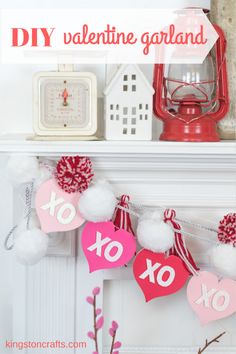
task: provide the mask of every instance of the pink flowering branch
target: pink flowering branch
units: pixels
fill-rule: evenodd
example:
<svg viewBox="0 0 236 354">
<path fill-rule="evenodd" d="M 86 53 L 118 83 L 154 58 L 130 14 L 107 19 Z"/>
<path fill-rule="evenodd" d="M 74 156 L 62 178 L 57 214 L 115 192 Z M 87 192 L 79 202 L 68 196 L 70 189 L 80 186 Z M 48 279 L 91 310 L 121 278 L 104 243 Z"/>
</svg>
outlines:
<svg viewBox="0 0 236 354">
<path fill-rule="evenodd" d="M 93 331 L 89 331 L 87 335 L 90 339 L 94 341 L 95 345 L 95 352 L 92 353 L 95 354 L 99 354 L 98 347 L 98 331 L 103 327 L 104 323 L 104 318 L 102 315 L 102 310 L 99 308 L 97 308 L 97 297 L 100 293 L 100 289 L 101 288 L 97 287 L 93 289 L 92 296 L 88 296 L 86 299 L 87 303 L 88 303 L 93 306 Z M 118 350 L 121 346 L 121 342 L 117 341 L 116 340 L 116 334 L 119 326 L 118 325 L 116 321 L 112 321 L 112 324 L 110 330 L 109 328 L 109 333 L 112 338 L 112 340 L 110 354 L 119 354 Z"/>
<path fill-rule="evenodd" d="M 109 330 L 109 334 L 111 335 L 112 339 L 111 348 L 110 350 L 110 354 L 119 354 L 119 351 L 116 349 L 119 349 L 121 346 L 121 342 L 117 341 L 116 340 L 116 334 L 119 326 L 118 325 L 116 321 L 112 321 L 112 325 L 110 329 Z M 115 348 L 115 352 L 114 350 Z"/>
<path fill-rule="evenodd" d="M 88 296 L 86 299 L 86 300 L 89 304 L 93 306 L 93 325 L 94 329 L 93 331 L 89 331 L 88 334 L 87 334 L 90 339 L 94 340 L 95 344 L 95 352 L 92 353 L 94 354 L 98 354 L 98 331 L 102 328 L 104 323 L 104 319 L 102 315 L 102 310 L 98 308 L 97 307 L 96 297 L 98 296 L 100 292 L 100 288 L 98 287 L 97 287 L 93 289 L 93 293 L 92 296 Z"/>
</svg>

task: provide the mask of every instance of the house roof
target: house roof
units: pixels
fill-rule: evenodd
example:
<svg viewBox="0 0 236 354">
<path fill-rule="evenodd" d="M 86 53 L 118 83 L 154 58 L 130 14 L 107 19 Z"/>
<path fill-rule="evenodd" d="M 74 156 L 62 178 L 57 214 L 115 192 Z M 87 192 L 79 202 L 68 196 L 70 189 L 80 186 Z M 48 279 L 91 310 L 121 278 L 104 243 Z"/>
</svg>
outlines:
<svg viewBox="0 0 236 354">
<path fill-rule="evenodd" d="M 155 91 L 154 90 L 145 76 L 137 64 L 124 64 L 118 69 L 116 73 L 110 81 L 106 87 L 104 91 L 104 95 L 110 94 L 109 93 L 114 85 L 115 85 L 120 76 L 123 74 L 127 67 L 132 66 L 136 72 L 137 73 L 138 73 L 149 91 L 150 91 L 150 93 L 154 94 Z"/>
</svg>

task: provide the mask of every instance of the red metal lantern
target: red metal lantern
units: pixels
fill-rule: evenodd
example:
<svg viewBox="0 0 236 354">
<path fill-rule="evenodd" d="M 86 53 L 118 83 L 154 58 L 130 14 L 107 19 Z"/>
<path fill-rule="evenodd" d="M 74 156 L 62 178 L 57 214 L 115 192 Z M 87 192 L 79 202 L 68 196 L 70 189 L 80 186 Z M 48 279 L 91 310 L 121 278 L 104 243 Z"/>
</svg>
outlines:
<svg viewBox="0 0 236 354">
<path fill-rule="evenodd" d="M 226 39 L 223 30 L 217 25 L 213 25 L 219 36 L 215 46 L 215 66 L 212 51 L 208 55 L 203 64 L 170 64 L 167 72 L 164 64 L 156 64 L 154 71 L 154 81 L 153 85 L 155 90 L 154 101 L 154 114 L 164 122 L 164 128 L 159 140 L 170 141 L 193 142 L 216 142 L 220 140 L 217 131 L 217 122 L 226 116 L 229 108 L 229 100 L 226 55 Z"/>
</svg>

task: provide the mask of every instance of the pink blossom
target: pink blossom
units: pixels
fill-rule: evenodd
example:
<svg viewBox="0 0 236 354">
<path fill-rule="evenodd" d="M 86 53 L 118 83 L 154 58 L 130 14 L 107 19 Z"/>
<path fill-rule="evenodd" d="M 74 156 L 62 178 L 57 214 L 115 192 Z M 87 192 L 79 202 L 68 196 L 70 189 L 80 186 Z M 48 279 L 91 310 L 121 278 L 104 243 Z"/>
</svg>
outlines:
<svg viewBox="0 0 236 354">
<path fill-rule="evenodd" d="M 101 288 L 97 287 L 93 289 L 93 294 L 94 296 L 99 295 L 100 291 L 100 289 Z"/>
<path fill-rule="evenodd" d="M 92 353 L 94 354 L 99 354 L 99 353 L 95 351 L 95 352 Z"/>
<path fill-rule="evenodd" d="M 95 339 L 95 336 L 93 332 L 91 331 L 90 330 L 87 334 L 90 339 Z"/>
<path fill-rule="evenodd" d="M 112 336 L 113 337 L 115 333 L 115 332 L 112 327 L 111 329 L 110 327 L 109 332 L 110 336 Z"/>
<path fill-rule="evenodd" d="M 102 316 L 97 320 L 96 325 L 96 329 L 98 330 L 102 328 L 104 323 L 104 317 Z"/>
<path fill-rule="evenodd" d="M 96 311 L 96 315 L 100 315 L 102 312 L 102 311 L 99 307 Z"/>
<path fill-rule="evenodd" d="M 112 321 L 112 327 L 114 331 L 118 331 L 117 330 L 119 326 L 117 322 L 116 321 Z"/>
<path fill-rule="evenodd" d="M 113 353 L 111 354 L 119 354 L 119 351 L 113 351 Z"/>
<path fill-rule="evenodd" d="M 92 305 L 94 304 L 94 299 L 92 297 L 88 296 L 86 299 L 87 302 Z"/>
<path fill-rule="evenodd" d="M 122 342 L 117 341 L 116 343 L 115 341 L 113 348 L 116 349 L 120 348 L 122 344 L 120 343 Z"/>
</svg>

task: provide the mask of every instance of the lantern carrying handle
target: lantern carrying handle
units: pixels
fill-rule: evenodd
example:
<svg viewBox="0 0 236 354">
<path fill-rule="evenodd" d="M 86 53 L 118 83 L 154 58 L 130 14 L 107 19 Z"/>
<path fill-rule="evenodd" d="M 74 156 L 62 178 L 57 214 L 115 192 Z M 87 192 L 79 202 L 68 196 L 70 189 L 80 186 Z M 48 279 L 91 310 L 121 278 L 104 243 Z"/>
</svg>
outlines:
<svg viewBox="0 0 236 354">
<path fill-rule="evenodd" d="M 217 33 L 219 37 L 216 43 L 216 64 L 217 68 L 216 91 L 216 99 L 210 102 L 216 101 L 214 107 L 207 112 L 204 113 L 204 117 L 208 117 L 207 116 L 217 122 L 226 116 L 229 109 L 229 101 L 228 78 L 227 72 L 226 53 L 226 44 L 227 44 L 224 32 L 217 24 L 212 24 Z M 164 64 L 156 64 L 154 67 L 154 78 L 153 85 L 155 92 L 153 99 L 153 106 L 155 115 L 160 119 L 164 121 L 174 117 L 179 119 L 178 115 L 175 115 L 167 109 L 168 105 L 168 99 L 166 94 L 165 94 L 163 98 L 163 89 L 166 92 L 165 81 L 165 68 Z M 202 117 L 202 116 L 193 118 L 189 123 L 193 122 Z M 216 112 L 214 108 L 215 108 L 217 101 L 219 105 Z"/>
<path fill-rule="evenodd" d="M 213 112 L 211 111 L 206 114 L 216 121 L 218 121 L 225 117 L 228 112 L 229 108 L 229 98 L 228 79 L 227 68 L 226 55 L 227 43 L 225 35 L 223 30 L 216 24 L 212 24 L 217 33 L 219 37 L 216 43 L 216 55 L 217 77 L 216 98 L 218 98 L 219 106 L 217 112 Z"/>
</svg>

